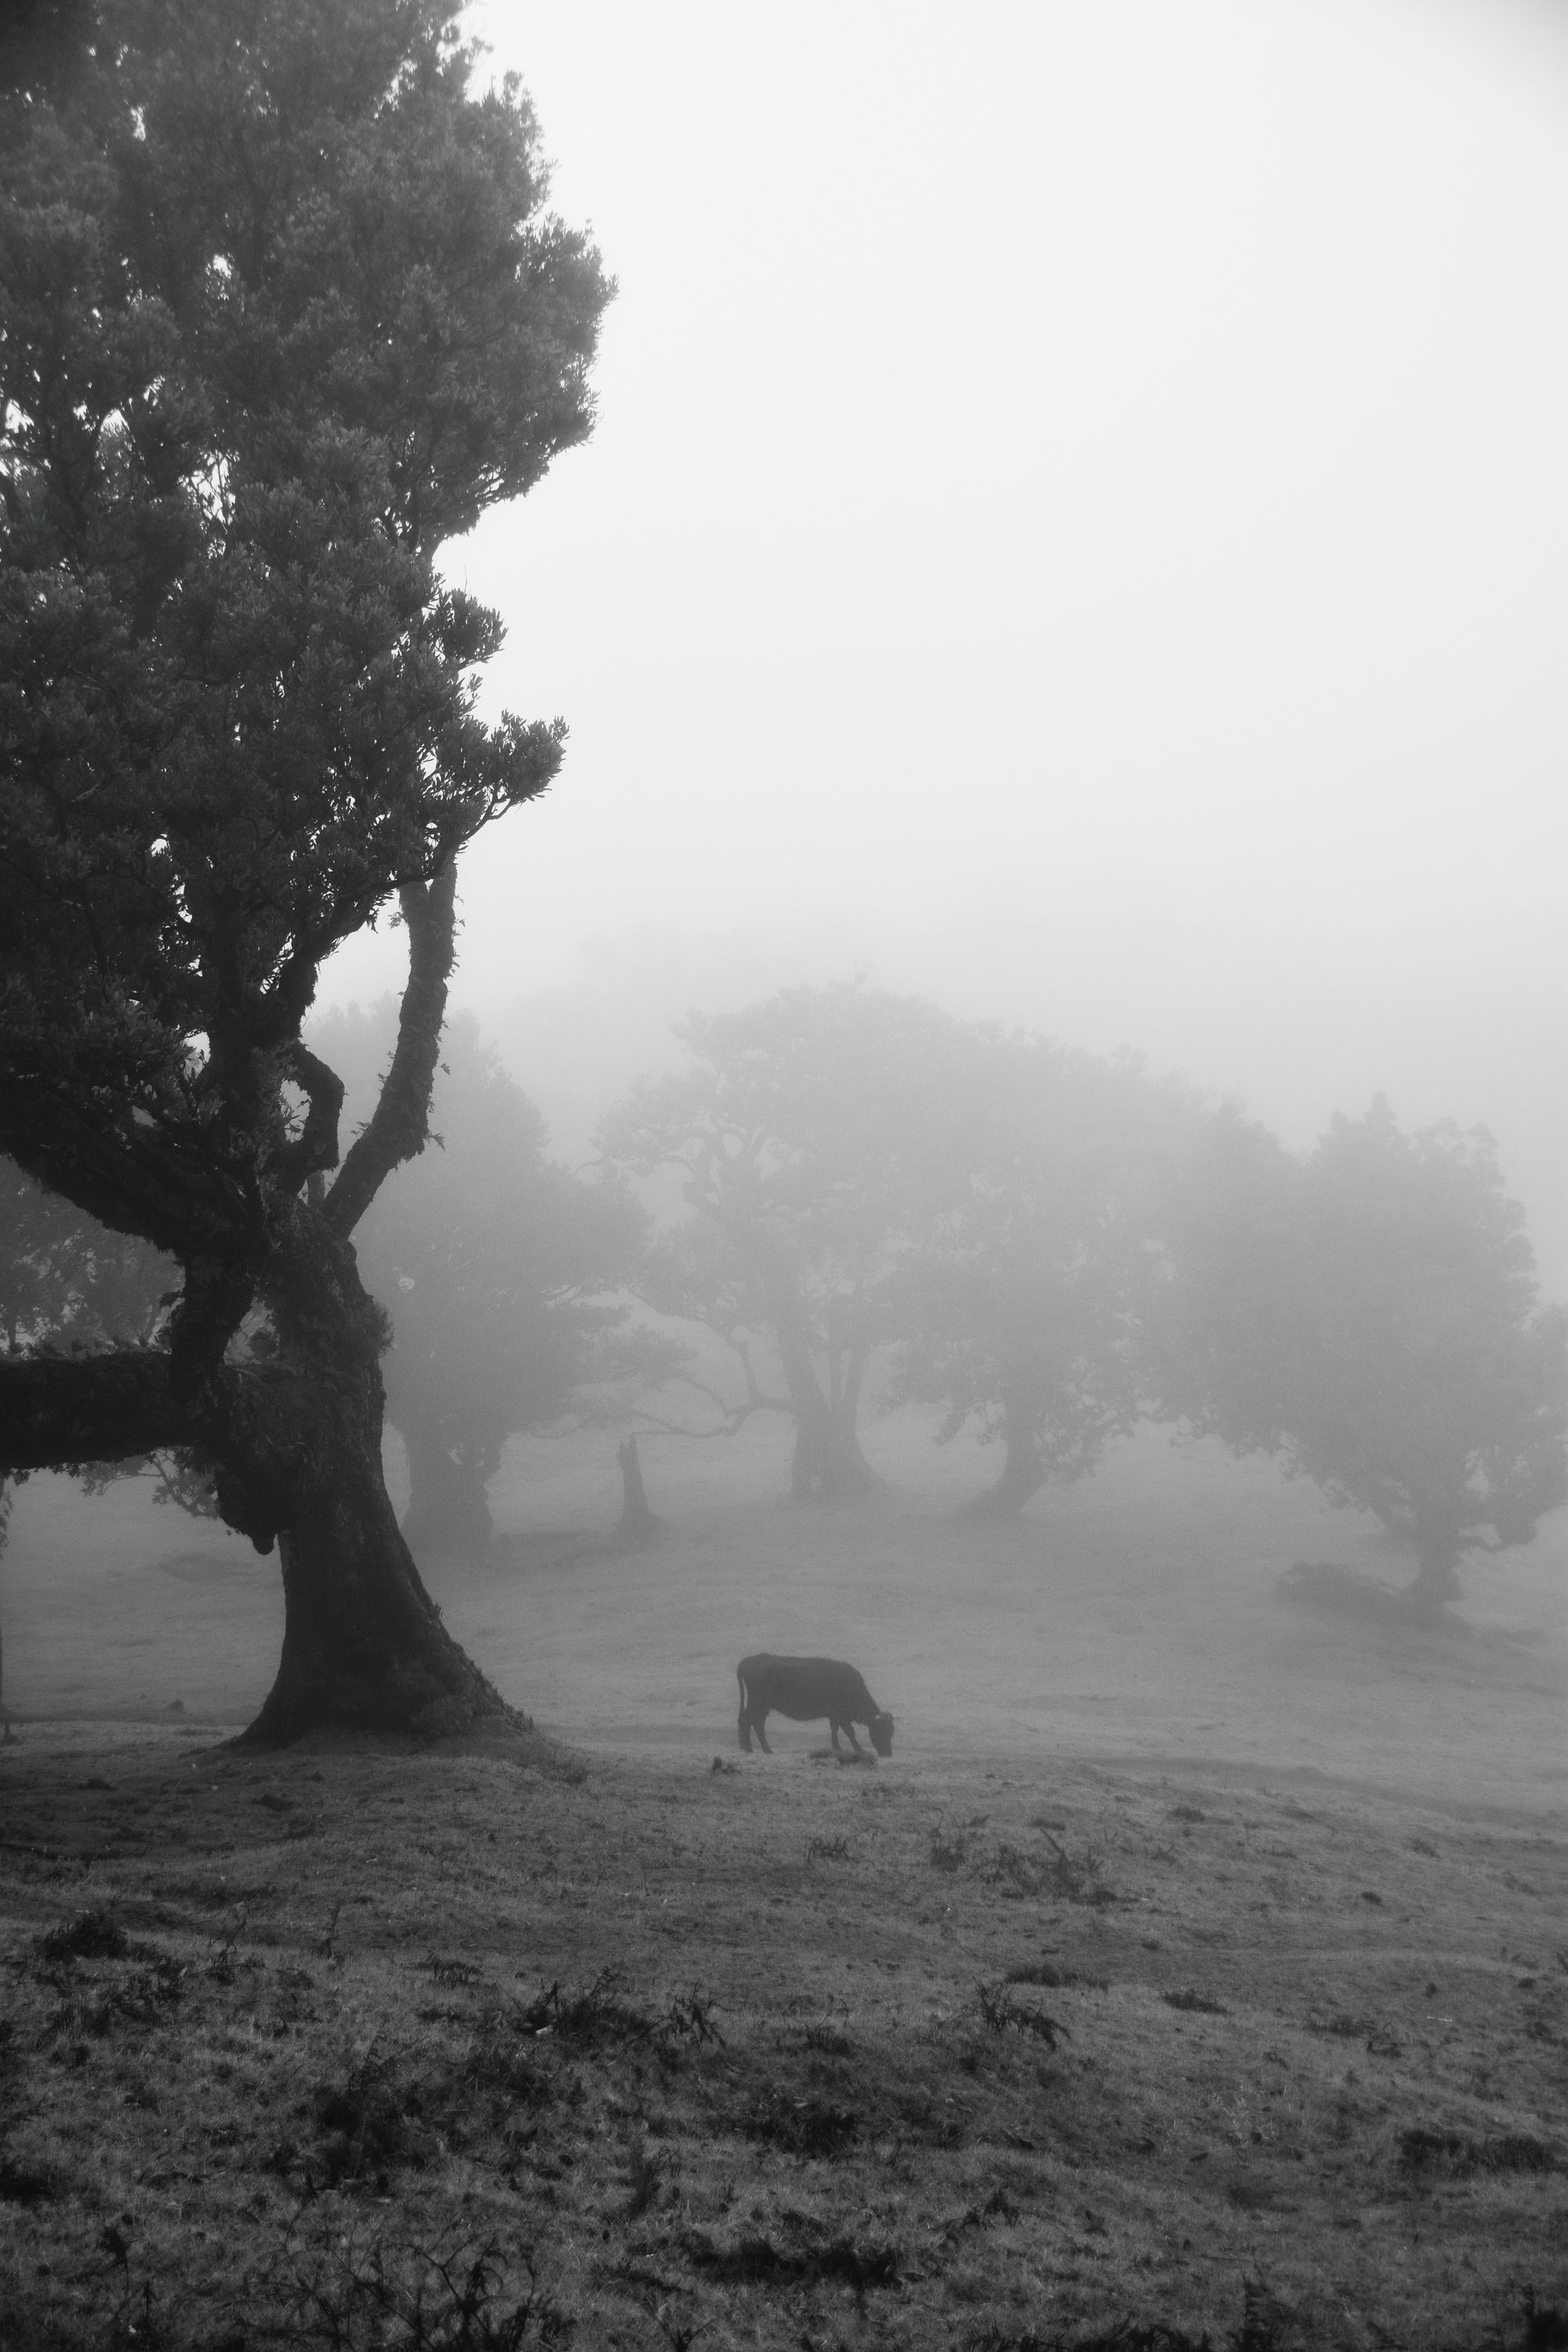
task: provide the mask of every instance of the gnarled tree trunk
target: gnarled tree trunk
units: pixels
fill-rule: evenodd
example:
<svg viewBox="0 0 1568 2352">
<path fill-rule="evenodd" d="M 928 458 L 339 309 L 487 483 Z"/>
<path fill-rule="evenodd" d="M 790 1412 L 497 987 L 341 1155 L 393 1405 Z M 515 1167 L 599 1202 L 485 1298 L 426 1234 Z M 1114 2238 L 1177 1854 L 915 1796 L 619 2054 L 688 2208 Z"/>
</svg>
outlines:
<svg viewBox="0 0 1568 2352">
<path fill-rule="evenodd" d="M 1048 1473 L 1040 1444 L 1038 1428 L 1039 1397 L 1026 1381 L 1014 1381 L 1004 1395 L 1002 1433 L 1005 1456 L 1001 1475 L 993 1486 L 961 1507 L 960 1517 L 993 1520 L 1016 1519 L 1037 1493 L 1047 1484 Z"/>
<path fill-rule="evenodd" d="M 310 1513 L 279 1538 L 286 1610 L 284 1642 L 277 1677 L 259 1715 L 244 1738 L 247 1745 L 275 1747 L 320 1728 L 403 1733 L 422 1738 L 470 1730 L 488 1720 L 507 1720 L 510 1713 L 479 1669 L 448 1633 L 419 1575 L 385 1491 L 377 1448 L 350 1461 L 339 1451 L 331 1491 Z"/>
<path fill-rule="evenodd" d="M 405 1412 L 398 1425 L 405 1441 L 410 1473 L 410 1503 L 403 1522 L 403 1535 L 409 1547 L 421 1556 L 473 1555 L 487 1551 L 494 1531 L 484 1476 L 472 1465 L 451 1453 L 440 1431 Z"/>
<path fill-rule="evenodd" d="M 796 1423 L 796 1440 L 792 1459 L 791 1486 L 795 1496 L 813 1496 L 825 1500 L 841 1500 L 879 1490 L 882 1483 L 863 1455 L 858 1434 L 858 1402 L 869 1343 L 864 1334 L 854 1334 L 847 1342 L 837 1330 L 829 1330 L 828 1342 L 830 1392 L 825 1396 L 795 1296 L 775 1279 L 773 1321 L 781 1363 Z"/>
<path fill-rule="evenodd" d="M 259 1479 L 286 1481 L 292 1493 L 279 1528 L 286 1610 L 283 1653 L 274 1686 L 245 1739 L 251 1745 L 278 1745 L 316 1729 L 396 1732 L 426 1738 L 518 1719 L 448 1633 L 418 1573 L 386 1492 L 380 1453 L 384 1395 L 379 1362 L 385 1319 L 359 1280 L 351 1244 L 331 1234 L 318 1212 L 301 1203 L 287 1247 L 268 1265 L 266 1286 L 279 1343 L 280 1374 L 296 1378 L 310 1399 L 310 1447 L 268 1448 L 264 1423 L 257 1433 Z"/>
<path fill-rule="evenodd" d="M 616 1535 L 616 1549 L 625 1551 L 645 1549 L 658 1541 L 668 1531 L 667 1523 L 652 1511 L 646 1494 L 636 1433 L 617 1446 L 617 1461 L 623 1478 L 623 1513 Z"/>
<path fill-rule="evenodd" d="M 1464 1549 L 1453 1515 L 1440 1510 L 1418 1511 L 1415 1522 L 1417 1574 L 1406 1591 L 1416 1614 L 1428 1618 L 1438 1617 L 1447 1605 L 1463 1597 L 1458 1569 Z"/>
<path fill-rule="evenodd" d="M 841 1409 L 835 1413 L 817 1392 L 816 1398 L 795 1399 L 796 1437 L 791 1465 L 791 1491 L 797 1496 L 814 1496 L 825 1500 L 843 1500 L 878 1491 L 883 1484 L 862 1454 L 853 1417 Z"/>
</svg>

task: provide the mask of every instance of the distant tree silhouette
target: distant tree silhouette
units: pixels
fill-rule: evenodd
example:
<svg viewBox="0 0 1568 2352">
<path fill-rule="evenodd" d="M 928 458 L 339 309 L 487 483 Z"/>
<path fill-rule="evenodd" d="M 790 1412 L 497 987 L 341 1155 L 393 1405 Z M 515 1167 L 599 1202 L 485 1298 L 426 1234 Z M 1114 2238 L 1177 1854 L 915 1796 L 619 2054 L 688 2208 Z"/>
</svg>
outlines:
<svg viewBox="0 0 1568 2352">
<path fill-rule="evenodd" d="M 953 1190 L 916 1241 L 902 1286 L 893 1394 L 944 1403 L 943 1441 L 970 1427 L 1005 1448 L 1000 1476 L 968 1507 L 976 1517 L 1014 1517 L 1046 1484 L 1066 1484 L 1094 1470 L 1110 1439 L 1130 1433 L 1150 1402 L 1152 1385 L 1145 1342 L 1148 1310 L 1163 1270 L 1158 1246 L 1175 1176 L 1201 1123 L 1196 1099 L 1177 1085 L 1155 1082 L 1131 1059 L 1105 1063 L 1036 1036 L 989 1034 L 983 1041 L 984 1083 L 970 1091 L 967 1182 Z"/>
<path fill-rule="evenodd" d="M 181 1267 L 181 1297 L 151 1343 L 0 1361 L 0 1472 L 194 1448 L 211 1462 L 224 1519 L 282 1558 L 287 1626 L 278 1678 L 251 1736 L 275 1742 L 323 1724 L 443 1731 L 508 1713 L 441 1624 L 392 1516 L 381 1473 L 383 1315 L 360 1281 L 351 1238 L 392 1169 L 421 1153 L 453 952 L 457 856 L 487 824 L 542 791 L 560 764 L 562 728 L 475 718 L 475 673 L 500 641 L 498 617 L 441 581 L 437 553 L 589 432 L 588 366 L 608 289 L 592 248 L 549 214 L 534 119 L 517 89 L 473 96 L 468 58 L 432 0 L 271 0 L 267 8 L 107 0 L 28 12 L 37 37 L 0 50 L 0 1150 L 103 1227 L 150 1244 Z M 411 948 L 396 1046 L 374 1114 L 339 1164 L 340 1079 L 300 1036 L 323 960 L 395 896 Z"/>
<path fill-rule="evenodd" d="M 389 1313 L 395 1338 L 385 1366 L 388 1418 L 405 1438 L 413 1492 L 403 1531 L 416 1554 L 483 1549 L 492 1536 L 487 1489 L 510 1436 L 557 1422 L 578 1403 L 585 1386 L 651 1373 L 647 1339 L 629 1329 L 626 1306 L 606 1296 L 633 1277 L 644 1245 L 647 1217 L 623 1185 L 583 1179 L 547 1160 L 545 1122 L 480 1037 L 472 1016 L 459 1014 L 447 1025 L 430 1115 L 440 1144 L 389 1178 L 359 1228 L 356 1245 L 363 1280 Z M 390 999 L 369 1013 L 331 1013 L 311 1025 L 310 1042 L 346 1078 L 349 1106 L 370 1100 L 396 1041 L 396 1007 Z"/>
<path fill-rule="evenodd" d="M 1568 1500 L 1568 1312 L 1541 1303 L 1521 1210 L 1507 1195 L 1490 1138 L 1447 1124 L 1405 1133 L 1381 1100 L 1361 1119 L 1338 1118 L 1306 1160 L 1294 1160 L 1263 1129 L 1235 1116 L 1216 1121 L 1191 1172 L 1178 1227 L 1163 1338 L 1167 1402 L 1240 1451 L 1270 1450 L 1338 1498 L 1367 1509 L 1415 1550 L 1413 1601 L 1429 1612 L 1458 1597 L 1463 1556 L 1529 1541 L 1543 1514 Z"/>
<path fill-rule="evenodd" d="M 691 1014 L 678 1031 L 697 1059 L 693 1072 L 643 1084 L 603 1122 L 599 1145 L 612 1165 L 646 1176 L 662 1168 L 679 1171 L 691 1219 L 652 1251 L 639 1285 L 653 1307 L 706 1324 L 733 1349 L 742 1385 L 739 1397 L 712 1396 L 727 1427 L 764 1408 L 788 1412 L 796 1425 L 791 1482 L 795 1494 L 837 1498 L 867 1492 L 878 1483 L 860 1448 L 858 1415 L 872 1347 L 893 1333 L 892 1310 L 916 1236 L 963 1175 L 967 1094 L 977 1074 L 976 1034 L 925 1003 L 847 983 L 790 990 L 736 1014 Z"/>
<path fill-rule="evenodd" d="M 617 1548 L 625 1551 L 639 1550 L 656 1543 L 667 1531 L 667 1525 L 649 1507 L 643 1477 L 637 1434 L 632 1433 L 617 1446 L 617 1462 L 623 1478 L 623 1509 L 616 1538 Z"/>
</svg>

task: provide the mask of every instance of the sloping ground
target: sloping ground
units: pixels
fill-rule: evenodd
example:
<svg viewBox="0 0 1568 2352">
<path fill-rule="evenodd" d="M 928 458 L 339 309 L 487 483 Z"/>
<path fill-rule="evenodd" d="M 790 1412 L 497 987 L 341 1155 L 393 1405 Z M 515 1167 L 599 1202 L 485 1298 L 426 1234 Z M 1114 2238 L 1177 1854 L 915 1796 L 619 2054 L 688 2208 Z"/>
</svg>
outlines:
<svg viewBox="0 0 1568 2352">
<path fill-rule="evenodd" d="M 690 1744 L 613 1757 L 398 1756 L 332 1749 L 241 1760 L 174 1727 L 33 1726 L 0 1755 L 0 2340 L 14 2346 L 512 2345 L 895 2346 L 1012 2352 L 1132 2328 L 1122 2344 L 1477 2347 L 1568 2341 L 1568 1842 L 1558 1819 L 1398 1798 L 1269 1768 L 900 1750 L 877 1769 L 746 1758 Z"/>
</svg>

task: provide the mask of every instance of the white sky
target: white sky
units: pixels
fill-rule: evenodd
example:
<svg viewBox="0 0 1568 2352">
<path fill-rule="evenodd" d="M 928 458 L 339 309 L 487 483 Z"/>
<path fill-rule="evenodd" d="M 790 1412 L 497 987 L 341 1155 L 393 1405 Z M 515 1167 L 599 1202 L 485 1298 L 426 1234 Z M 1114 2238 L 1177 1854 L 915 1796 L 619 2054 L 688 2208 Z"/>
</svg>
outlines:
<svg viewBox="0 0 1568 2352">
<path fill-rule="evenodd" d="M 568 718 L 573 738 L 561 782 L 468 855 L 461 999 L 487 1015 L 573 977 L 585 942 L 645 926 L 777 942 L 768 985 L 865 963 L 875 980 L 1100 1047 L 1124 1041 L 1247 1099 L 1295 1143 L 1382 1087 L 1407 1118 L 1486 1119 L 1530 1208 L 1549 1282 L 1568 1291 L 1563 778 L 1568 772 L 1568 9 L 1542 0 L 799 0 L 789 8 L 727 0 L 489 0 L 467 18 L 534 94 L 565 218 L 592 224 L 621 289 L 604 336 L 598 432 L 531 497 L 452 551 L 449 568 L 508 619 L 486 706 Z M 345 950 L 324 993 L 364 998 L 398 978 L 397 934 Z"/>
</svg>

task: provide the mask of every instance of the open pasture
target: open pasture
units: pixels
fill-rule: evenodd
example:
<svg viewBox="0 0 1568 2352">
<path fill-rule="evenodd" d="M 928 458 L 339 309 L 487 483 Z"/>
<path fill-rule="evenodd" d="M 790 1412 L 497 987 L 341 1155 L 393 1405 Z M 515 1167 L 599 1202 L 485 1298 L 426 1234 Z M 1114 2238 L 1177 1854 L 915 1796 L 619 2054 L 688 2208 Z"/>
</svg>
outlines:
<svg viewBox="0 0 1568 2352">
<path fill-rule="evenodd" d="M 1013 1528 L 972 1527 L 950 1512 L 986 1471 L 902 1415 L 871 1426 L 869 1449 L 897 1492 L 848 1514 L 781 1503 L 778 1431 L 728 1447 L 649 1449 L 649 1492 L 673 1529 L 660 1549 L 626 1559 L 601 1544 L 618 1499 L 604 1444 L 515 1447 L 495 1493 L 502 1535 L 485 1561 L 429 1568 L 450 1623 L 540 1728 L 520 1750 L 416 1756 L 322 1747 L 252 1759 L 221 1745 L 263 1696 L 279 1633 L 275 1563 L 130 1496 L 91 1506 L 38 1481 L 23 1491 L 3 1590 L 16 1744 L 1 1751 L 0 2332 L 20 2344 L 740 2345 L 1014 2347 L 1089 2340 L 1124 2322 L 1219 2346 L 1561 2344 L 1568 2294 L 1568 1780 L 1563 1531 L 1472 1573 L 1458 1624 L 1427 1633 L 1280 1597 L 1290 1560 L 1334 1559 L 1392 1583 L 1403 1573 L 1362 1525 L 1263 1471 L 1150 1439 Z M 850 1656 L 900 1725 L 890 1762 L 850 1770 L 816 1760 L 819 1731 L 773 1721 L 774 1759 L 738 1753 L 734 1660 L 769 1644 Z"/>
</svg>

